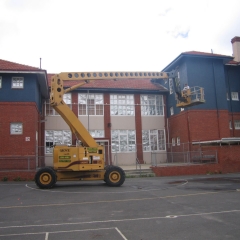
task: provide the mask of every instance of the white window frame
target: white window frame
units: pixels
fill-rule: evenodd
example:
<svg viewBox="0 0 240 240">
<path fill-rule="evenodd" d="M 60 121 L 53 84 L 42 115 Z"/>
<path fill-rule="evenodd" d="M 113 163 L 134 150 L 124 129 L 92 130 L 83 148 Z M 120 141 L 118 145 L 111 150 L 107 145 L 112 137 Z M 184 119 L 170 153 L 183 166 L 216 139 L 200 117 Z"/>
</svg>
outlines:
<svg viewBox="0 0 240 240">
<path fill-rule="evenodd" d="M 146 95 L 142 95 L 140 96 L 141 102 L 141 115 L 144 116 L 164 116 L 164 104 L 163 95 L 159 95 L 150 94 Z"/>
<path fill-rule="evenodd" d="M 143 150 L 144 152 L 157 151 L 165 151 L 166 149 L 165 132 L 165 130 L 161 129 L 155 129 L 153 130 L 142 130 L 142 140 Z"/>
<path fill-rule="evenodd" d="M 103 116 L 104 114 L 104 98 L 103 94 L 95 93 L 78 93 L 78 116 L 89 116 L 87 115 L 96 116 Z"/>
<path fill-rule="evenodd" d="M 174 115 L 174 108 L 172 107 L 170 107 L 170 114 L 171 116 Z"/>
<path fill-rule="evenodd" d="M 70 130 L 45 130 L 45 153 L 48 154 L 52 154 L 53 152 L 53 146 L 57 144 L 71 145 L 72 143 L 72 135 Z"/>
<path fill-rule="evenodd" d="M 171 77 L 169 80 L 169 93 L 172 94 L 173 94 L 174 90 L 173 92 L 173 80 Z"/>
<path fill-rule="evenodd" d="M 19 122 L 12 122 L 14 123 L 10 123 L 10 134 L 13 135 L 22 135 L 23 133 L 23 123 Z"/>
<path fill-rule="evenodd" d="M 239 128 L 240 130 L 240 120 L 235 120 L 234 123 L 234 128 L 238 130 Z"/>
<path fill-rule="evenodd" d="M 0 75 L 0 88 L 2 88 L 2 77 Z"/>
<path fill-rule="evenodd" d="M 177 137 L 177 146 L 180 146 L 180 137 Z"/>
<path fill-rule="evenodd" d="M 50 104 L 50 100 L 47 100 L 45 103 L 45 115 L 48 116 L 60 116 Z M 63 95 L 63 99 L 66 104 L 67 104 L 70 109 L 72 109 L 72 97 L 71 93 L 66 93 Z"/>
<path fill-rule="evenodd" d="M 239 96 L 238 92 L 231 92 L 231 95 L 232 101 L 239 101 Z"/>
<path fill-rule="evenodd" d="M 24 87 L 24 78 L 22 77 L 12 77 L 12 89 L 23 89 Z"/>
<path fill-rule="evenodd" d="M 172 146 L 175 146 L 175 138 L 172 138 Z"/>
<path fill-rule="evenodd" d="M 135 116 L 135 112 L 134 95 L 132 94 L 110 94 L 110 108 L 111 116 Z"/>
<path fill-rule="evenodd" d="M 112 153 L 121 152 L 121 153 L 126 152 L 136 152 L 136 131 L 134 130 L 111 130 L 111 139 Z"/>
</svg>

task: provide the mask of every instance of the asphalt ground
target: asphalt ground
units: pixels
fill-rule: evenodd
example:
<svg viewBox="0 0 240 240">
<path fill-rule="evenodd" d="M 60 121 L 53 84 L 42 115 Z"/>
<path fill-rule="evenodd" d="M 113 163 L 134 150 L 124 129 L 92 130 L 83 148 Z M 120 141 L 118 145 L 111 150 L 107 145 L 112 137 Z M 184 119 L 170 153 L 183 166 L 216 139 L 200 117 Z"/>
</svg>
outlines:
<svg viewBox="0 0 240 240">
<path fill-rule="evenodd" d="M 124 184 L 120 187 L 109 187 L 102 181 L 86 182 L 57 182 L 55 188 L 48 190 L 41 190 L 37 188 L 34 182 L 0 182 L 0 240 L 9 240 L 31 239 L 38 240 L 74 239 L 95 240 L 130 240 L 187 239 L 191 240 L 206 239 L 214 240 L 229 239 L 240 239 L 240 174 L 228 174 L 226 175 L 215 175 L 193 176 L 150 178 L 127 178 Z"/>
</svg>

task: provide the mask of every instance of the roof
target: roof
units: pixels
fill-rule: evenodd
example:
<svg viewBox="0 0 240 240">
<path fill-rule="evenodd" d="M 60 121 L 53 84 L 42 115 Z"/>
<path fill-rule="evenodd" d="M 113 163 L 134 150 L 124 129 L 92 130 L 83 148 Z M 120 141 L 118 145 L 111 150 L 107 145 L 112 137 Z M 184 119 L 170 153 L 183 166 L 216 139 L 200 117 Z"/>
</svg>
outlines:
<svg viewBox="0 0 240 240">
<path fill-rule="evenodd" d="M 236 66 L 240 65 L 240 62 L 239 62 L 232 60 L 233 61 L 229 61 L 226 65 L 231 65 Z"/>
<path fill-rule="evenodd" d="M 182 59 L 186 57 L 196 57 L 207 58 L 222 59 L 224 63 L 224 64 L 228 63 L 228 62 L 233 60 L 233 57 L 231 56 L 218 54 L 212 53 L 203 52 L 195 51 L 187 51 L 182 53 L 169 64 L 161 71 L 169 71 L 171 69 L 175 68 L 177 63 L 178 62 Z"/>
<path fill-rule="evenodd" d="M 37 75 L 37 79 L 39 84 L 41 93 L 44 98 L 49 98 L 48 84 L 47 81 L 47 74 L 46 70 L 30 66 L 17 63 L 4 60 L 0 59 L 0 72 L 3 73 L 15 73 L 13 72 L 28 74 L 35 74 Z"/>
<path fill-rule="evenodd" d="M 42 69 L 26 65 L 20 64 L 13 62 L 8 61 L 0 59 L 0 70 L 3 71 L 11 71 L 9 70 L 14 71 L 43 71 Z"/>
<path fill-rule="evenodd" d="M 166 88 L 161 85 L 157 84 L 153 84 L 151 81 L 151 78 L 141 79 L 134 78 L 136 79 L 123 78 L 125 79 L 116 79 L 118 80 L 110 79 L 104 79 L 106 80 L 101 79 L 97 80 L 97 79 L 89 83 L 83 85 L 78 88 L 81 89 L 108 89 L 112 89 L 117 90 L 115 89 L 124 90 L 136 90 L 157 91 L 168 91 Z M 81 83 L 81 81 L 75 81 L 64 81 L 64 87 L 71 87 L 77 84 Z M 48 74 L 48 81 L 50 87 L 51 81 L 51 77 L 55 75 L 53 74 Z"/>
</svg>

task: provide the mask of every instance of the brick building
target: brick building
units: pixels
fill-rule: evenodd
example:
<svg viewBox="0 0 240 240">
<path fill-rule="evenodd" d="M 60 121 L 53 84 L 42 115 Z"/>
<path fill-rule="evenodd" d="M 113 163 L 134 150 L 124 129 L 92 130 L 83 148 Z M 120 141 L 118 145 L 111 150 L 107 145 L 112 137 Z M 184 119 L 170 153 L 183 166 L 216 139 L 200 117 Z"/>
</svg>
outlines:
<svg viewBox="0 0 240 240">
<path fill-rule="evenodd" d="M 40 147 L 44 145 L 42 133 L 44 135 L 44 126 L 41 121 L 43 117 L 43 104 L 44 100 L 49 98 L 47 78 L 47 74 L 45 70 L 11 62 L 2 60 L 0 60 L 0 143 L 0 168 L 1 172 L 0 176 L 6 176 L 6 171 L 10 171 L 10 175 L 14 174 L 20 176 L 30 175 L 28 173 L 32 171 L 34 172 L 39 159 L 38 158 L 43 155 L 43 149 Z M 22 170 L 22 173 L 14 172 L 12 171 Z"/>
<path fill-rule="evenodd" d="M 240 107 L 239 102 L 240 80 L 240 37 L 236 37 L 231 40 L 233 47 L 233 57 L 217 54 L 197 52 L 185 52 L 181 54 L 162 70 L 168 72 L 178 68 L 181 89 L 186 82 L 191 87 L 199 86 L 204 88 L 205 103 L 186 108 L 177 108 L 173 85 L 171 81 L 157 80 L 152 81 L 151 77 L 143 79 L 118 79 L 90 82 L 63 96 L 65 101 L 84 125 L 99 143 L 105 146 L 105 162 L 120 165 L 134 165 L 136 157 L 143 163 L 153 164 L 160 163 L 169 163 L 169 154 L 175 152 L 175 159 L 188 158 L 189 164 L 193 159 L 189 152 L 215 151 L 218 161 L 210 165 L 195 165 L 190 167 L 152 168 L 159 175 L 167 175 L 203 173 L 207 171 L 240 171 L 239 147 L 240 135 Z M 77 144 L 77 140 L 61 117 L 51 107 L 49 103 L 49 84 L 52 75 L 40 69 L 0 60 L 0 122 L 1 126 L 0 151 L 1 170 L 8 169 L 5 159 L 10 159 L 30 156 L 37 165 L 52 165 L 52 146 L 56 144 Z M 69 81 L 65 83 L 65 87 L 69 87 L 77 83 Z M 181 156 L 180 152 L 185 152 Z M 4 175 L 0 172 L 0 177 Z"/>
</svg>

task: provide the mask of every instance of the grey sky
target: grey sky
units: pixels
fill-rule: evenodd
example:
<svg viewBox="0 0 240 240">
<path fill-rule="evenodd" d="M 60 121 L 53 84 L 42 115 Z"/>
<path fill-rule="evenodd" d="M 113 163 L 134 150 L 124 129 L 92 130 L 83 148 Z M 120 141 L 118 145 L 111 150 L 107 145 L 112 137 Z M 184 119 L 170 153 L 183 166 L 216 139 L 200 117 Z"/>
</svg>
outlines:
<svg viewBox="0 0 240 240">
<path fill-rule="evenodd" d="M 55 73 L 67 71 L 160 71 L 182 52 L 194 50 L 198 51 L 211 52 L 228 55 L 232 55 L 231 39 L 236 36 L 240 36 L 240 0 L 227 1 L 219 0 L 170 0 L 166 1 L 158 0 L 0 0 L 0 58 L 6 60 L 39 67 L 39 58 L 42 57 L 42 67 L 50 73 Z"/>
</svg>

